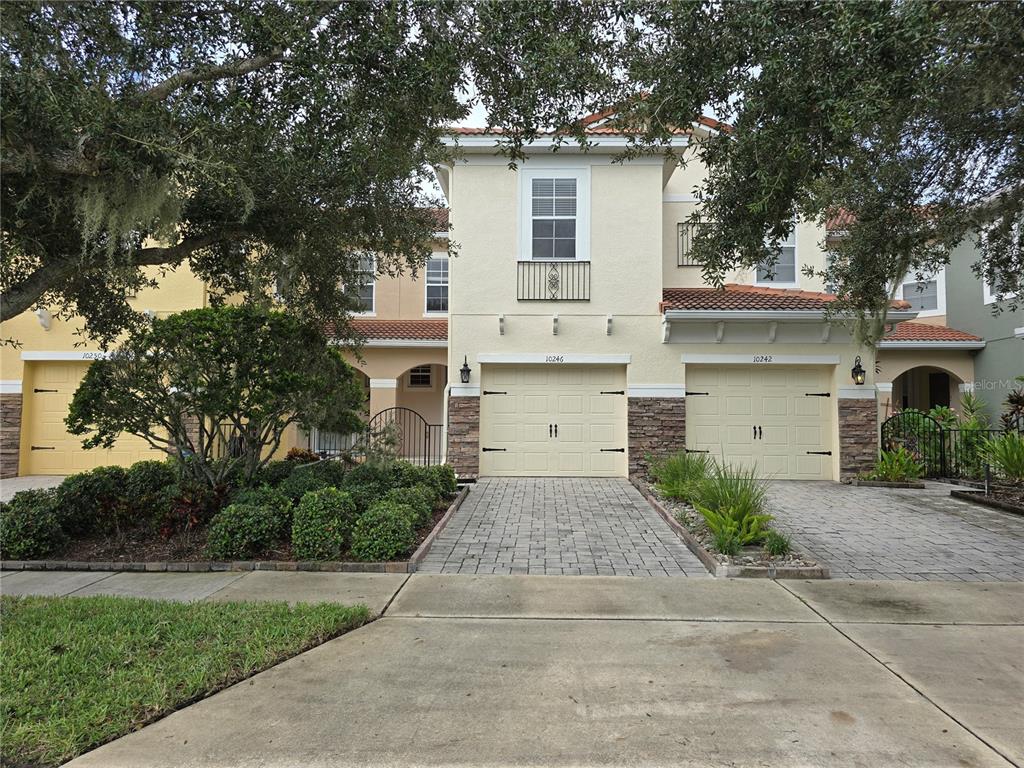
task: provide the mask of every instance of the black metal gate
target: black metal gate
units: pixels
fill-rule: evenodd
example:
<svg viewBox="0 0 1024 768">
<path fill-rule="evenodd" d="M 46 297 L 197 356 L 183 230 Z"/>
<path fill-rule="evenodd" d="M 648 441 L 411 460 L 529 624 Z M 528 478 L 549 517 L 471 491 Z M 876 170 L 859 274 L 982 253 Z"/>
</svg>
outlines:
<svg viewBox="0 0 1024 768">
<path fill-rule="evenodd" d="M 926 478 L 966 479 L 981 479 L 985 474 L 984 448 L 988 440 L 1004 435 L 1004 430 L 967 426 L 948 427 L 928 414 L 914 410 L 905 410 L 885 420 L 881 426 L 881 446 L 883 450 L 892 451 L 902 446 L 921 464 Z"/>
<path fill-rule="evenodd" d="M 403 407 L 394 407 L 381 410 L 368 421 L 366 440 L 369 449 L 387 452 L 393 451 L 401 458 L 416 464 L 429 465 L 442 463 L 443 453 L 443 425 L 430 424 L 416 411 Z"/>
</svg>

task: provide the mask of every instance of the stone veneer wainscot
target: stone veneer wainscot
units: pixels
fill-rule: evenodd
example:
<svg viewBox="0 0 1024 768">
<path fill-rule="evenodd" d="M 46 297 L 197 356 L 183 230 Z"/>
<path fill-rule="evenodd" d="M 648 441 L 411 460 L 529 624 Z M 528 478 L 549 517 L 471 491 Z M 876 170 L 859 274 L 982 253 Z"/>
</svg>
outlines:
<svg viewBox="0 0 1024 768">
<path fill-rule="evenodd" d="M 840 480 L 845 482 L 856 478 L 859 473 L 870 471 L 874 466 L 878 457 L 877 406 L 875 399 L 839 398 L 838 403 L 839 440 L 840 460 Z"/>
<path fill-rule="evenodd" d="M 479 473 L 479 448 L 480 402 L 479 396 L 450 396 L 448 400 L 447 451 L 447 462 L 453 467 L 459 479 L 475 479 Z"/>
<path fill-rule="evenodd" d="M 658 458 L 682 451 L 685 446 L 685 398 L 643 397 L 628 397 L 628 427 L 629 475 L 644 474 L 648 471 L 647 455 Z"/>
<path fill-rule="evenodd" d="M 17 476 L 19 468 L 20 436 L 22 417 L 22 393 L 2 393 L 0 397 L 0 478 L 11 478 Z"/>
</svg>

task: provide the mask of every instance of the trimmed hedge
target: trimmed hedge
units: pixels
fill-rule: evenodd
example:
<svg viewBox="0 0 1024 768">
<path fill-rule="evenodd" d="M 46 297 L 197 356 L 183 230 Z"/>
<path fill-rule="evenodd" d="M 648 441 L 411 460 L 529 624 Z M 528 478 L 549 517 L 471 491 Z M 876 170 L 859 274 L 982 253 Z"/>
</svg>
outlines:
<svg viewBox="0 0 1024 768">
<path fill-rule="evenodd" d="M 345 467 L 340 461 L 326 460 L 313 464 L 296 466 L 288 477 L 280 484 L 279 489 L 292 500 L 297 502 L 307 493 L 314 492 L 327 488 L 339 488 L 343 486 L 346 475 Z"/>
<path fill-rule="evenodd" d="M 265 507 L 273 511 L 278 522 L 279 536 L 285 538 L 290 537 L 294 507 L 290 499 L 281 490 L 265 486 L 257 488 L 247 488 L 238 490 L 233 494 L 231 503 Z"/>
<path fill-rule="evenodd" d="M 409 553 L 415 544 L 414 511 L 408 506 L 388 500 L 382 500 L 377 502 L 359 517 L 352 534 L 352 543 L 351 552 L 357 559 L 371 561 L 395 560 Z"/>
<path fill-rule="evenodd" d="M 219 560 L 246 559 L 259 555 L 271 547 L 280 537 L 281 529 L 279 512 L 269 507 L 252 504 L 237 503 L 230 505 L 215 515 L 208 526 L 207 554 L 211 557 Z"/>
<path fill-rule="evenodd" d="M 62 530 L 57 512 L 57 496 L 53 489 L 36 489 L 18 492 L 10 502 L 0 504 L 0 552 L 3 558 L 17 560 L 46 558 L 66 542 L 66 538 Z"/>
<path fill-rule="evenodd" d="M 292 528 L 293 555 L 299 560 L 339 560 L 350 538 L 357 512 L 355 503 L 348 492 L 331 487 L 304 494 L 295 510 Z"/>
<path fill-rule="evenodd" d="M 291 475 L 298 465 L 296 462 L 285 460 L 272 460 L 256 471 L 252 484 L 255 488 L 264 485 L 274 487 L 278 487 Z"/>
<path fill-rule="evenodd" d="M 433 518 L 433 514 L 439 498 L 435 489 L 432 486 L 421 483 L 405 488 L 394 488 L 382 498 L 396 504 L 407 506 L 412 510 L 414 526 L 418 527 L 429 523 Z"/>
<path fill-rule="evenodd" d="M 87 534 L 97 530 L 107 532 L 114 531 L 132 519 L 134 511 L 129 504 L 125 494 L 128 480 L 128 470 L 118 466 L 107 466 L 68 476 L 57 488 L 58 509 L 62 529 L 69 535 Z"/>
</svg>

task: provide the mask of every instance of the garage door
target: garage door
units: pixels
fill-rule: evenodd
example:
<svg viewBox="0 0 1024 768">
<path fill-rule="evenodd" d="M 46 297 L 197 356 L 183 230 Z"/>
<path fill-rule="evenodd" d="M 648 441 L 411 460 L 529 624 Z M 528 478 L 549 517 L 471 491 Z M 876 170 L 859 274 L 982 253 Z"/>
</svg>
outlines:
<svg viewBox="0 0 1024 768">
<path fill-rule="evenodd" d="M 129 436 L 121 437 L 111 449 L 96 448 L 88 450 L 81 447 L 82 437 L 69 434 L 64 423 L 71 400 L 90 363 L 84 362 L 33 362 L 26 365 L 26 388 L 23 394 L 22 444 L 20 473 L 65 475 L 109 464 L 128 465 L 143 459 L 162 459 L 166 454 L 152 448 L 140 438 Z"/>
<path fill-rule="evenodd" d="M 627 475 L 626 428 L 627 399 L 625 395 L 626 375 L 624 366 L 577 366 L 576 365 L 519 366 L 487 365 L 482 368 L 481 419 L 481 475 L 558 476 L 623 476 Z"/>
<path fill-rule="evenodd" d="M 762 476 L 783 479 L 832 479 L 832 397 L 827 396 L 831 388 L 832 370 L 826 367 L 765 366 L 761 367 L 727 366 L 700 366 L 691 364 L 686 366 L 686 441 L 688 450 L 705 451 L 729 464 L 756 468 Z"/>
</svg>

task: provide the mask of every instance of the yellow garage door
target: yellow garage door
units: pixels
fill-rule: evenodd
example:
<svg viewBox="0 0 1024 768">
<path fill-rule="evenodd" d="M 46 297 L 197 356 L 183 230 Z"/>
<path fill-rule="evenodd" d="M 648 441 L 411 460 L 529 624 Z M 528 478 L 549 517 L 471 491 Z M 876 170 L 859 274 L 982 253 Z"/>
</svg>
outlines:
<svg viewBox="0 0 1024 768">
<path fill-rule="evenodd" d="M 484 365 L 482 375 L 480 438 L 481 442 L 480 471 L 484 476 L 627 476 L 627 409 L 625 366 L 554 365 Z"/>
<path fill-rule="evenodd" d="M 688 450 L 703 451 L 732 465 L 756 468 L 761 476 L 782 479 L 832 479 L 832 410 L 835 401 L 830 395 L 832 373 L 829 367 L 763 366 L 704 366 L 691 364 L 686 366 L 686 443 Z"/>
<path fill-rule="evenodd" d="M 64 475 L 112 464 L 125 466 L 144 459 L 162 459 L 166 455 L 161 451 L 153 449 L 143 439 L 132 436 L 122 436 L 111 449 L 96 448 L 85 450 L 81 444 L 83 437 L 69 434 L 64 423 L 71 400 L 90 363 L 86 362 L 47 361 L 26 363 L 25 389 L 23 395 L 21 462 L 20 473 L 24 475 L 47 474 Z"/>
</svg>

